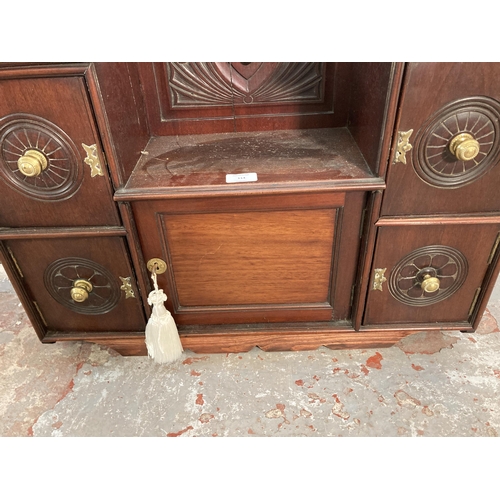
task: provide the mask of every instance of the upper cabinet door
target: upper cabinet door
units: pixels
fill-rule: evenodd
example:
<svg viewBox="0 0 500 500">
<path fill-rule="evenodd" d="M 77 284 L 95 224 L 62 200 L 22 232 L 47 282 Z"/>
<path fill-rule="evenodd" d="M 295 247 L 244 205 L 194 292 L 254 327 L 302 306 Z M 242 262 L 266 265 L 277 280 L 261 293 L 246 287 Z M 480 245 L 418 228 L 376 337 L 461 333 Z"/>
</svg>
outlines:
<svg viewBox="0 0 500 500">
<path fill-rule="evenodd" d="M 411 63 L 407 65 L 400 109 L 399 124 L 395 133 L 395 152 L 388 172 L 387 189 L 384 196 L 382 215 L 406 215 L 457 214 L 500 211 L 500 198 L 498 194 L 500 179 L 500 63 Z"/>
<path fill-rule="evenodd" d="M 9 227 L 32 226 L 119 225 L 119 218 L 112 199 L 112 192 L 83 76 L 62 76 L 3 79 L 0 73 L 0 226 Z"/>
</svg>

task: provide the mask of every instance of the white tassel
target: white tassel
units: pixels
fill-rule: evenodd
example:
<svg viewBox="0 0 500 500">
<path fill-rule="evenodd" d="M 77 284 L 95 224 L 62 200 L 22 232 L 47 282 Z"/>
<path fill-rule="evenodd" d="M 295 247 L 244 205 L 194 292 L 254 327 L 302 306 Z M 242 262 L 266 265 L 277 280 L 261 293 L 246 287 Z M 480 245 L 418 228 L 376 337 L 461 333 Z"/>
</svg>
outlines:
<svg viewBox="0 0 500 500">
<path fill-rule="evenodd" d="M 153 306 L 151 316 L 146 326 L 146 344 L 149 356 L 157 363 L 169 363 L 178 360 L 181 356 L 183 349 L 175 322 L 171 314 L 165 307 L 164 303 L 167 299 L 166 294 L 162 290 L 158 288 L 155 271 L 152 275 L 155 289 L 148 295 L 148 303 Z"/>
</svg>

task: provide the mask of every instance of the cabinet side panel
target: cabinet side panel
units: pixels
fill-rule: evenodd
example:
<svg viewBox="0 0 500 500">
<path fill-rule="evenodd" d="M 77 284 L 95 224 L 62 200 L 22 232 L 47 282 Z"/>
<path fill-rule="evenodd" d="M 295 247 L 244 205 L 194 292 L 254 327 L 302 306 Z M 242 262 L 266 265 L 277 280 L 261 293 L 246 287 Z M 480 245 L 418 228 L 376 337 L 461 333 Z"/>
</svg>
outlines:
<svg viewBox="0 0 500 500">
<path fill-rule="evenodd" d="M 149 134 L 145 107 L 140 86 L 137 63 L 96 63 L 95 70 L 98 80 L 99 94 L 105 109 L 96 109 L 97 118 L 103 134 L 109 136 L 109 145 L 116 159 L 116 165 L 119 170 L 118 176 L 120 185 L 126 183 L 145 146 L 149 139 Z"/>
<path fill-rule="evenodd" d="M 354 63 L 352 69 L 352 85 L 349 115 L 349 129 L 363 154 L 372 172 L 378 172 L 381 158 L 381 150 L 384 137 L 384 128 L 391 94 L 390 90 L 394 67 L 393 63 Z"/>
</svg>

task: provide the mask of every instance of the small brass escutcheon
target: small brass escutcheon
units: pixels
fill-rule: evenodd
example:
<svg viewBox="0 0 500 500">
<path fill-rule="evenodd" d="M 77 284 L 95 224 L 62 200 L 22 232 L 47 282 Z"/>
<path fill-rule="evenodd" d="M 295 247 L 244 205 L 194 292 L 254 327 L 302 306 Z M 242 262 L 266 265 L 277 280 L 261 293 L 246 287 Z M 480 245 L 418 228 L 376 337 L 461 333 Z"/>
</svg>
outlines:
<svg viewBox="0 0 500 500">
<path fill-rule="evenodd" d="M 387 269 L 388 268 L 378 268 L 374 270 L 374 278 L 373 285 L 372 289 L 375 290 L 383 291 L 382 284 L 388 280 L 386 279 L 384 275 Z"/>
<path fill-rule="evenodd" d="M 161 274 L 165 272 L 167 268 L 167 266 L 165 262 L 161 259 L 157 258 L 152 258 L 154 259 L 150 259 L 147 263 L 147 267 L 150 272 L 153 273 L 153 271 L 157 274 Z"/>
</svg>

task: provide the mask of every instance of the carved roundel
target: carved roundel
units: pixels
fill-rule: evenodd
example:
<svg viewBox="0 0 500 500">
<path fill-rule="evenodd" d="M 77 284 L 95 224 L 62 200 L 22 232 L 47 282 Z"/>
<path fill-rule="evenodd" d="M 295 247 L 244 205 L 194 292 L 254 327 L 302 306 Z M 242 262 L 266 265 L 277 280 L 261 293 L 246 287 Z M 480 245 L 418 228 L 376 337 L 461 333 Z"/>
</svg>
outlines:
<svg viewBox="0 0 500 500">
<path fill-rule="evenodd" d="M 42 118 L 27 114 L 13 114 L 0 120 L 0 175 L 10 186 L 23 195 L 39 200 L 48 201 L 55 201 L 64 200 L 72 196 L 79 188 L 83 179 L 83 165 L 77 160 L 78 152 L 73 142 L 65 132 L 54 124 Z M 34 157 L 39 166 L 43 166 L 37 174 L 29 175 L 20 170 L 19 160 L 28 156 Z"/>
<path fill-rule="evenodd" d="M 417 174 L 426 182 L 436 187 L 450 189 L 462 187 L 474 181 L 483 175 L 498 162 L 500 154 L 500 103 L 493 99 L 485 97 L 472 97 L 450 103 L 443 108 L 422 127 L 416 137 L 414 147 L 413 164 Z M 465 154 L 465 160 L 459 159 L 461 155 L 454 154 L 452 141 L 456 140 L 465 135 L 472 140 L 475 157 L 467 160 L 469 152 Z"/>
<path fill-rule="evenodd" d="M 81 258 L 65 258 L 55 261 L 46 268 L 44 275 L 45 286 L 53 298 L 62 305 L 75 312 L 88 315 L 97 315 L 109 312 L 118 304 L 120 297 L 120 289 L 113 275 L 105 268 L 93 261 Z M 84 302 L 76 302 L 71 295 L 71 291 L 75 286 L 76 280 L 84 280 L 90 283 L 92 288 Z"/>
<path fill-rule="evenodd" d="M 397 263 L 391 273 L 389 281 L 389 290 L 393 297 L 402 303 L 413 306 L 426 306 L 442 301 L 457 291 L 466 279 L 468 271 L 468 264 L 464 255 L 454 248 L 436 245 L 419 248 L 407 255 Z"/>
</svg>

